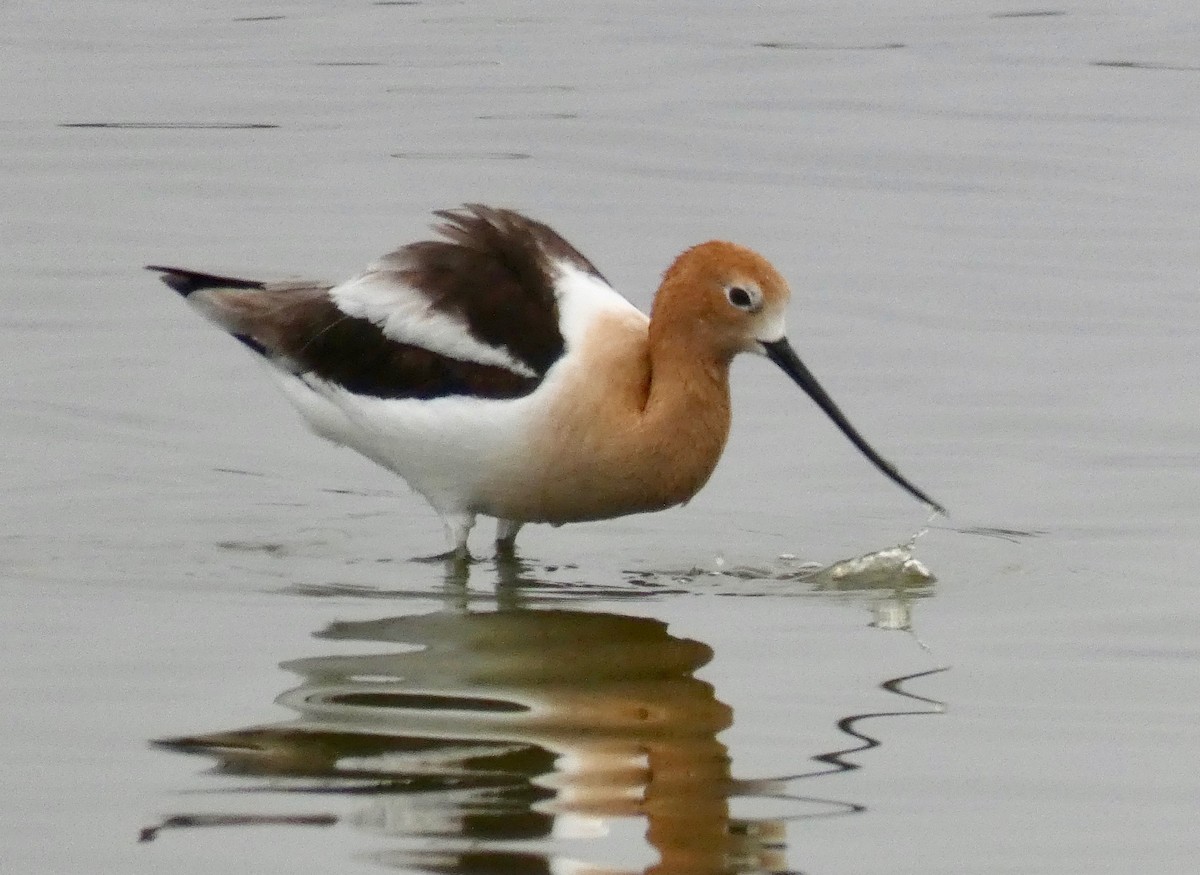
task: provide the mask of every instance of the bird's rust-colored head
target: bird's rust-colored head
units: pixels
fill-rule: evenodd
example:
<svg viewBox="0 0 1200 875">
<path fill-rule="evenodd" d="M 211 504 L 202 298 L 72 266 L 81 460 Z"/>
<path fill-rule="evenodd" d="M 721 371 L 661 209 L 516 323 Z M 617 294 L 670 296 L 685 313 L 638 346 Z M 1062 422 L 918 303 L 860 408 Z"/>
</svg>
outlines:
<svg viewBox="0 0 1200 875">
<path fill-rule="evenodd" d="M 652 311 L 652 322 L 672 332 L 690 335 L 721 358 L 728 360 L 741 351 L 763 353 L 763 345 L 784 338 L 785 314 L 791 291 L 781 274 L 763 257 L 750 249 L 725 241 L 710 241 L 692 247 L 680 254 L 666 271 Z"/>
<path fill-rule="evenodd" d="M 909 493 L 942 514 L 945 508 L 901 475 L 893 465 L 881 457 L 856 430 L 796 354 L 785 336 L 785 312 L 791 292 L 784 278 L 765 258 L 750 249 L 723 241 L 711 241 L 694 246 L 680 254 L 666 272 L 652 311 L 651 326 L 652 341 L 687 338 L 695 355 L 709 354 L 725 364 L 741 351 L 765 355 L 793 379 L 833 421 L 848 438 L 879 470 Z"/>
</svg>

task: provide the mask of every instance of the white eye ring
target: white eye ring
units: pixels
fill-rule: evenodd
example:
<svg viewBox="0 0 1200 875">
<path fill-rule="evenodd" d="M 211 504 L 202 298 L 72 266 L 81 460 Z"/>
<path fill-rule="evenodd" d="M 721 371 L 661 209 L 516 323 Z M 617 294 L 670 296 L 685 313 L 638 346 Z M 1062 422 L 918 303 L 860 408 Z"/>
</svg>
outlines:
<svg viewBox="0 0 1200 875">
<path fill-rule="evenodd" d="M 726 296 L 730 304 L 737 309 L 747 312 L 757 312 L 762 307 L 762 296 L 760 291 L 752 286 L 748 287 L 735 285 L 726 288 Z"/>
</svg>

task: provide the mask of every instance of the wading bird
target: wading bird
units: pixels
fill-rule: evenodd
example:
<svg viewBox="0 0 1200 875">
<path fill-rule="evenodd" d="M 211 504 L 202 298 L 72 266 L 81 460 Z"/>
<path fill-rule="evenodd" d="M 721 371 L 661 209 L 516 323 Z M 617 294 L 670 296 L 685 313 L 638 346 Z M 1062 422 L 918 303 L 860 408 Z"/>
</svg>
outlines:
<svg viewBox="0 0 1200 875">
<path fill-rule="evenodd" d="M 712 240 L 683 251 L 666 270 L 648 318 L 611 287 L 592 263 L 549 227 L 511 210 L 469 205 L 438 213 L 440 239 L 412 243 L 384 256 L 355 278 L 337 285 L 294 281 L 262 282 L 152 265 L 169 287 L 264 360 L 313 432 L 357 451 L 400 476 L 432 505 L 444 523 L 454 556 L 468 558 L 468 536 L 478 514 L 497 518 L 496 549 L 510 553 L 522 524 L 579 522 L 663 509 L 688 501 L 709 480 L 724 447 L 730 426 L 729 364 L 739 352 L 766 356 L 788 374 L 884 474 L 936 511 L 943 509 L 868 446 L 804 365 L 784 337 L 788 284 L 763 256 L 733 243 Z"/>
</svg>

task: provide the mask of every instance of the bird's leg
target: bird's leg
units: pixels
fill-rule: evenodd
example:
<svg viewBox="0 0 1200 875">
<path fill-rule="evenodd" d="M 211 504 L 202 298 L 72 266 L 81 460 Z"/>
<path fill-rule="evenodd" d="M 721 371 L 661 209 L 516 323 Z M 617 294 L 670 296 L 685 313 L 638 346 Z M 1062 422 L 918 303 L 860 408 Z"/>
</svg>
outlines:
<svg viewBox="0 0 1200 875">
<path fill-rule="evenodd" d="M 497 555 L 504 557 L 510 557 L 515 556 L 515 539 L 523 524 L 520 520 L 497 519 L 495 546 Z"/>
<path fill-rule="evenodd" d="M 468 538 L 475 521 L 475 513 L 451 513 L 442 515 L 442 519 L 448 541 L 452 549 L 445 553 L 419 559 L 424 562 L 439 562 L 443 561 L 459 563 L 465 566 L 472 561 L 468 546 Z"/>
<path fill-rule="evenodd" d="M 448 538 L 452 545 L 452 553 L 455 559 L 461 562 L 470 562 L 471 558 L 468 547 L 468 538 L 471 530 L 475 523 L 476 518 L 474 513 L 458 513 L 448 515 L 443 518 Z"/>
</svg>

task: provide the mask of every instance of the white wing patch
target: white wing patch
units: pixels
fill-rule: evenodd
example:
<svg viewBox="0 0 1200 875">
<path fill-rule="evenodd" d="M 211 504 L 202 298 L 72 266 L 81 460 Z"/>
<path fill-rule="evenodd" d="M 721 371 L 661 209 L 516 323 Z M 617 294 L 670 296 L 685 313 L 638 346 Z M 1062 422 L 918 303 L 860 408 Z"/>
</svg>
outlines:
<svg viewBox="0 0 1200 875">
<path fill-rule="evenodd" d="M 378 273 L 368 273 L 330 289 L 329 295 L 336 305 L 349 316 L 367 319 L 379 327 L 388 338 L 397 342 L 417 346 L 453 359 L 500 367 L 526 377 L 537 377 L 536 372 L 501 348 L 484 343 L 472 335 L 466 323 L 450 314 L 435 309 L 421 292 Z"/>
<path fill-rule="evenodd" d="M 595 319 L 603 314 L 633 315 L 648 323 L 648 317 L 602 279 L 577 267 L 569 262 L 560 261 L 555 264 L 556 271 L 555 292 L 558 304 L 560 329 L 568 349 L 579 346 Z"/>
</svg>

